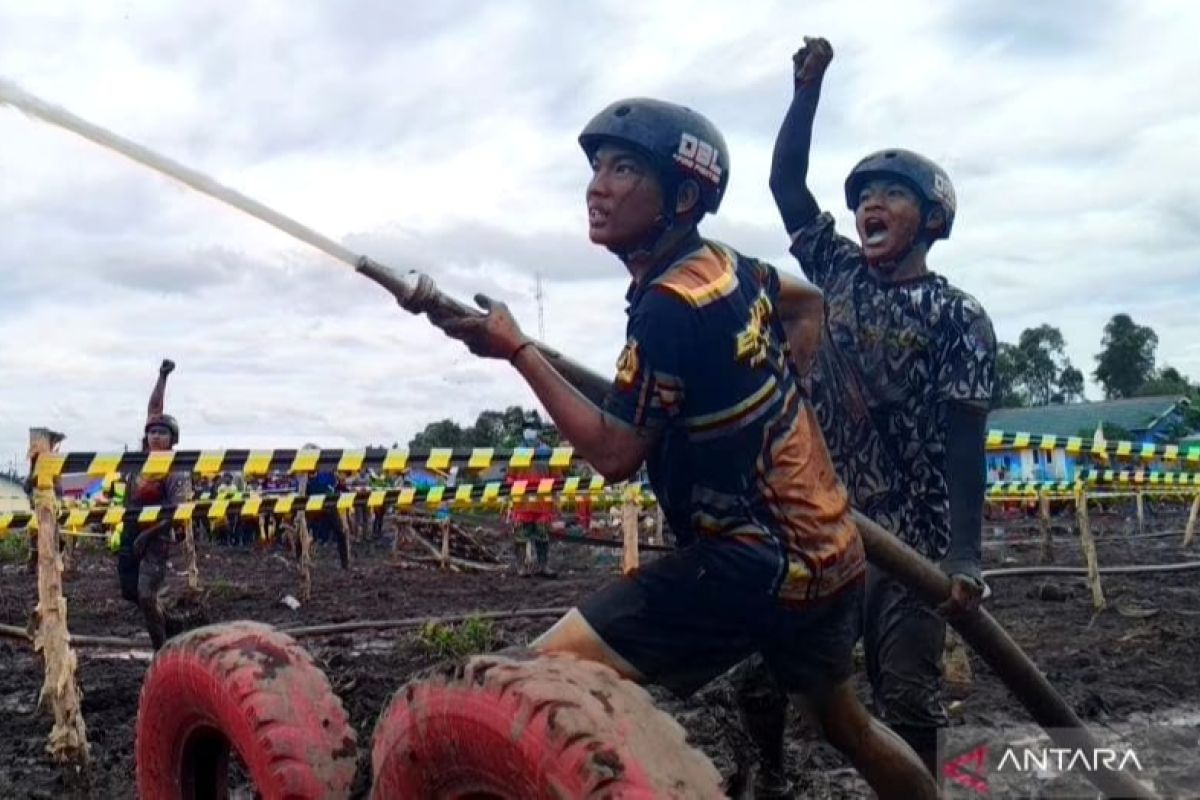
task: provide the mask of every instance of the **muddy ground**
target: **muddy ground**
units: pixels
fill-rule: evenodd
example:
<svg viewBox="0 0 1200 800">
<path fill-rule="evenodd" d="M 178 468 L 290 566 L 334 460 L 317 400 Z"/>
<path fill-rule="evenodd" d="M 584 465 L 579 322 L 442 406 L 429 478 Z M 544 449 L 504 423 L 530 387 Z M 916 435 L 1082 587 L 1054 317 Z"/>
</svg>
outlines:
<svg viewBox="0 0 1200 800">
<path fill-rule="evenodd" d="M 1194 748 L 1200 713 L 1200 571 L 1142 576 L 1106 576 L 1103 585 L 1110 607 L 1097 616 L 1082 578 L 1019 578 L 994 581 L 990 609 L 1083 718 L 1101 729 L 1134 720 L 1182 725 Z M 385 544 L 367 542 L 356 545 L 352 570 L 341 571 L 332 546 L 318 549 L 313 598 L 294 611 L 279 602 L 285 595 L 299 595 L 297 570 L 281 551 L 232 548 L 201 543 L 200 569 L 212 621 L 252 618 L 281 626 L 566 605 L 615 575 L 618 551 L 555 544 L 556 579 L 446 572 L 410 561 L 398 562 Z M 51 721 L 35 708 L 42 675 L 39 663 L 25 644 L 0 638 L 0 798 L 134 797 L 133 748 L 137 698 L 147 659 L 117 650 L 80 649 L 79 675 L 94 764 L 86 780 L 65 775 L 43 752 Z M 368 784 L 370 736 L 377 715 L 406 678 L 439 658 L 412 630 L 305 639 L 343 701 L 358 734 L 359 768 L 354 797 L 364 797 Z M 133 636 L 141 634 L 140 615 L 117 595 L 114 558 L 99 548 L 84 551 L 76 577 L 66 585 L 73 633 Z M 733 775 L 749 750 L 739 731 L 729 684 L 719 681 L 686 701 L 655 693 L 724 774 Z M 1094 519 L 1101 565 L 1176 562 L 1200 556 L 1180 551 L 1184 516 L 1177 510 L 1163 510 L 1149 521 L 1150 531 L 1178 530 L 1179 536 L 1128 540 L 1129 517 L 1119 514 Z M 803 797 L 859 797 L 866 791 L 846 763 L 795 719 L 789 744 L 792 774 Z M 1029 722 L 1027 716 L 990 671 L 972 655 L 973 680 L 950 688 L 955 726 L 1003 726 Z M 1037 564 L 1039 551 L 1033 520 L 1008 518 L 988 520 L 987 568 Z M 0 622 L 23 626 L 34 603 L 35 583 L 19 564 L 0 565 Z M 1190 759 L 1162 761 L 1156 785 L 1172 796 L 1200 795 L 1200 771 Z M 504 621 L 495 625 L 495 647 L 524 643 L 553 620 Z M 1056 565 L 1081 564 L 1071 516 L 1056 518 Z M 185 579 L 173 570 L 169 595 L 181 597 Z M 480 538 L 498 555 L 506 550 L 485 531 Z M 176 552 L 172 565 L 181 569 L 182 556 Z"/>
</svg>

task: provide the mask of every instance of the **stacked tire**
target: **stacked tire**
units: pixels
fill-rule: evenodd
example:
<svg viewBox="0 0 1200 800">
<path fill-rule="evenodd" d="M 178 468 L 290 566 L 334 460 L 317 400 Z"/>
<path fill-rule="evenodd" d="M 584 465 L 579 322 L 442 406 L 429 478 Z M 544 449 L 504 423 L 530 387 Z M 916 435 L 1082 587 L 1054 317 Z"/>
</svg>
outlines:
<svg viewBox="0 0 1200 800">
<path fill-rule="evenodd" d="M 669 716 L 655 708 L 649 695 L 605 666 L 563 655 L 543 656 L 480 655 L 412 681 L 396 693 L 375 727 L 372 752 L 373 776 L 372 799 L 387 800 L 406 798 L 500 797 L 525 800 L 539 798 L 723 798 L 720 776 L 709 760 L 686 743 L 683 729 Z"/>
<path fill-rule="evenodd" d="M 357 754 L 356 738 L 345 711 L 324 674 L 298 642 L 269 626 L 251 622 L 235 622 L 199 628 L 168 641 L 153 661 L 142 686 L 137 717 L 136 774 L 139 797 L 156 800 L 224 798 L 229 794 L 230 754 L 236 751 L 259 798 L 286 800 L 345 800 L 354 777 Z"/>
</svg>

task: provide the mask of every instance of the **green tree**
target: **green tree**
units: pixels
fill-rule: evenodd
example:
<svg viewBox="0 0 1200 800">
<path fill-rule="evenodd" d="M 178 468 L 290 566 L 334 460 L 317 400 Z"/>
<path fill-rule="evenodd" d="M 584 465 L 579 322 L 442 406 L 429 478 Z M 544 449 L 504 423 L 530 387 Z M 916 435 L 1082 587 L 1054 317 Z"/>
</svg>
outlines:
<svg viewBox="0 0 1200 800">
<path fill-rule="evenodd" d="M 1168 366 L 1156 372 L 1154 376 L 1135 391 L 1135 396 L 1175 395 L 1183 397 L 1195 398 L 1200 397 L 1200 385 L 1193 385 L 1187 377 L 1183 375 L 1176 369 Z"/>
<path fill-rule="evenodd" d="M 1084 390 L 1084 374 L 1073 366 L 1066 366 L 1059 375 L 1059 387 L 1065 402 L 1071 402 L 1075 400 L 1081 401 L 1085 399 Z"/>
<path fill-rule="evenodd" d="M 1029 404 L 1018 386 L 1021 380 L 1020 373 L 1020 359 L 1016 346 L 1005 342 L 999 342 L 997 351 L 996 372 L 996 382 L 993 395 L 993 406 L 1000 408 L 1022 407 Z"/>
<path fill-rule="evenodd" d="M 532 429 L 538 432 L 540 440 L 549 445 L 555 445 L 558 441 L 557 431 L 543 420 L 538 411 L 525 409 L 519 406 L 511 406 L 503 410 L 484 410 L 477 417 L 473 425 L 463 427 L 452 420 L 445 419 L 429 424 L 409 442 L 409 449 L 425 449 L 435 447 L 467 448 L 486 447 L 509 449 L 523 445 L 525 429 Z"/>
<path fill-rule="evenodd" d="M 1096 357 L 1097 366 L 1092 376 L 1104 387 L 1106 397 L 1110 399 L 1132 397 L 1154 376 L 1155 352 L 1158 342 L 1157 334 L 1150 327 L 1137 325 L 1128 314 L 1117 314 L 1105 325 L 1101 351 Z"/>
<path fill-rule="evenodd" d="M 465 433 L 459 424 L 450 419 L 445 419 L 429 424 L 409 441 L 408 446 L 409 450 L 422 450 L 448 447 L 453 448 L 471 446 L 466 442 Z"/>
<path fill-rule="evenodd" d="M 1002 342 L 998 344 L 997 361 L 997 384 L 995 394 L 997 407 L 1007 407 L 1049 404 L 1053 402 L 1070 402 L 1083 399 L 1084 389 L 1083 374 L 1072 365 L 1065 352 L 1065 340 L 1060 330 L 1048 323 L 1022 331 L 1016 345 Z"/>
</svg>

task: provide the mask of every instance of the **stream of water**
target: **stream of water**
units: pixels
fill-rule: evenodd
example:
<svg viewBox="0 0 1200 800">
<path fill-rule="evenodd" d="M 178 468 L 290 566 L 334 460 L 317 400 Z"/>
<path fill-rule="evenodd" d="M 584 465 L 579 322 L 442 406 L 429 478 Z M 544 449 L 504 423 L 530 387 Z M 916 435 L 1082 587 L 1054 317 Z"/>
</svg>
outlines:
<svg viewBox="0 0 1200 800">
<path fill-rule="evenodd" d="M 0 77 L 0 105 L 8 105 L 36 119 L 72 132 L 94 143 L 181 182 L 187 186 L 234 207 L 320 250 L 352 267 L 356 266 L 359 257 L 350 250 L 287 216 L 195 170 L 139 144 L 81 118 L 64 108 L 54 105 L 31 94 L 7 79 Z"/>
</svg>

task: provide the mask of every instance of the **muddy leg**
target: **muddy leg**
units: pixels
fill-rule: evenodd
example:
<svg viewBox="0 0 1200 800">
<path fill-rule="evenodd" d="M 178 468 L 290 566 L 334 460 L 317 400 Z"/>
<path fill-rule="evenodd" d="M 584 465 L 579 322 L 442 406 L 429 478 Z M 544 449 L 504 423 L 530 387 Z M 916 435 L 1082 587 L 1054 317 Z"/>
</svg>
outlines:
<svg viewBox="0 0 1200 800">
<path fill-rule="evenodd" d="M 922 761 L 903 739 L 870 715 L 854 693 L 849 681 L 845 681 L 826 695 L 807 698 L 807 705 L 811 708 L 830 742 L 847 757 L 882 800 L 918 800 L 939 798 L 937 782 Z"/>
<path fill-rule="evenodd" d="M 166 576 L 166 555 L 154 552 L 152 544 L 138 566 L 138 579 L 137 588 L 138 602 L 143 614 L 153 647 L 156 651 L 161 648 L 166 639 L 166 623 L 159 596 Z"/>
<path fill-rule="evenodd" d="M 785 733 L 789 700 L 787 694 L 780 689 L 760 655 L 755 655 L 736 669 L 733 676 L 739 713 L 744 727 L 758 750 L 760 768 L 755 775 L 754 798 L 791 797 L 791 786 L 786 776 L 785 761 Z"/>
</svg>

